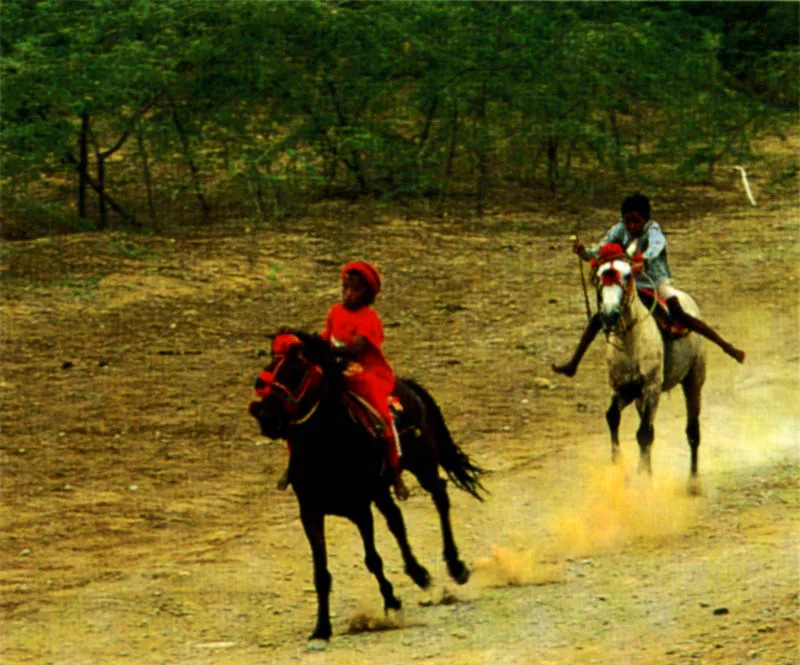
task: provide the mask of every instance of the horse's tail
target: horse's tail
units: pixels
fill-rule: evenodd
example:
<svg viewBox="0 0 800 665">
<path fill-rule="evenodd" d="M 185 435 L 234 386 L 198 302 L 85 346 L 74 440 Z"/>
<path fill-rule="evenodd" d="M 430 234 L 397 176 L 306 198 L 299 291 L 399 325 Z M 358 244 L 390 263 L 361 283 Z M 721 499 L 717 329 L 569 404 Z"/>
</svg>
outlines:
<svg viewBox="0 0 800 665">
<path fill-rule="evenodd" d="M 480 475 L 486 471 L 473 463 L 465 452 L 455 443 L 445 422 L 444 417 L 437 403 L 427 390 L 414 380 L 404 378 L 403 382 L 412 390 L 423 403 L 428 414 L 428 421 L 435 439 L 439 463 L 447 474 L 449 479 L 459 488 L 467 492 L 479 500 L 483 501 L 480 491 L 489 493 L 480 481 Z"/>
</svg>

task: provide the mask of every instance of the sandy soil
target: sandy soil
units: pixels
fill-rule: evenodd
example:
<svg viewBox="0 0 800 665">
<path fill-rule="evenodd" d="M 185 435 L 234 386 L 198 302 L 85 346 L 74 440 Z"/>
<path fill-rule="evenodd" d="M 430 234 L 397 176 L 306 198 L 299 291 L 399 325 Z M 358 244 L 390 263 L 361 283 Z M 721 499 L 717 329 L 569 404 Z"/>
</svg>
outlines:
<svg viewBox="0 0 800 665">
<path fill-rule="evenodd" d="M 5 665 L 117 663 L 152 664 L 359 663 L 798 663 L 798 410 L 800 347 L 797 288 L 800 252 L 797 198 L 761 197 L 753 209 L 733 183 L 729 189 L 677 193 L 704 203 L 691 219 L 666 206 L 654 216 L 668 229 L 676 283 L 696 295 L 707 320 L 749 352 L 744 367 L 709 347 L 710 369 L 702 415 L 701 497 L 687 495 L 688 458 L 681 391 L 665 396 L 658 415 L 652 480 L 636 476 L 635 412 L 624 411 L 623 468 L 611 467 L 604 416 L 608 396 L 600 339 L 573 381 L 551 375 L 548 363 L 567 357 L 586 322 L 578 266 L 568 249 L 570 232 L 598 238 L 615 215 L 610 208 L 564 218 L 533 212 L 488 215 L 483 221 L 388 214 L 369 224 L 352 221 L 342 209 L 279 232 L 238 226 L 171 238 L 114 234 L 62 237 L 8 244 L 3 247 L 1 602 L 3 622 L 0 658 Z M 316 616 L 310 558 L 292 493 L 273 489 L 287 459 L 283 444 L 262 440 L 246 411 L 253 378 L 265 363 L 266 334 L 281 324 L 316 329 L 339 294 L 338 266 L 353 256 L 369 257 L 381 266 L 387 283 L 378 305 L 387 327 L 387 352 L 399 374 L 416 377 L 435 395 L 458 442 L 488 473 L 486 503 L 451 490 L 456 541 L 475 572 L 467 586 L 457 588 L 446 575 L 434 507 L 415 483 L 403 509 L 416 553 L 436 578 L 432 591 L 421 592 L 403 575 L 399 552 L 379 520 L 377 544 L 405 607 L 402 615 L 385 621 L 377 586 L 365 568 L 356 528 L 335 518 L 328 521 L 334 636 L 326 650 L 305 649 Z"/>
</svg>

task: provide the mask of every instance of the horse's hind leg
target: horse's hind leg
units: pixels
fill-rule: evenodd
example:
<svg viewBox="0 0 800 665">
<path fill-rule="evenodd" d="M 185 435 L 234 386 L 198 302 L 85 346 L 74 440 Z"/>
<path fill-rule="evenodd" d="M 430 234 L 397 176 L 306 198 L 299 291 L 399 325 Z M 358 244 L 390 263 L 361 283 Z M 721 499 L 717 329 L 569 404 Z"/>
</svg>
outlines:
<svg viewBox="0 0 800 665">
<path fill-rule="evenodd" d="M 375 499 L 376 505 L 385 518 L 389 529 L 396 539 L 402 555 L 406 572 L 419 587 L 425 589 L 429 587 L 431 582 L 430 573 L 418 562 L 411 549 L 401 511 L 390 495 L 388 489 Z"/>
<path fill-rule="evenodd" d="M 699 419 L 701 408 L 701 400 L 702 382 L 699 377 L 699 373 L 694 367 L 682 382 L 687 414 L 686 433 L 691 455 L 690 480 L 690 491 L 696 491 L 695 485 L 698 473 L 698 456 L 700 441 L 700 428 Z"/>
<path fill-rule="evenodd" d="M 455 543 L 450 518 L 450 502 L 446 487 L 448 482 L 439 476 L 435 469 L 426 473 L 419 473 L 417 477 L 422 487 L 431 494 L 440 518 L 441 531 L 444 545 L 443 556 L 447 564 L 450 576 L 459 584 L 464 584 L 469 580 L 470 570 L 459 557 L 458 550 Z"/>
<path fill-rule="evenodd" d="M 362 537 L 365 551 L 365 563 L 367 568 L 378 580 L 380 591 L 383 597 L 385 610 L 401 610 L 401 602 L 394 594 L 393 587 L 384 574 L 382 560 L 375 546 L 374 539 L 374 523 L 371 511 L 368 506 L 367 509 L 350 518 L 356 524 Z"/>
<path fill-rule="evenodd" d="M 324 516 L 320 513 L 301 510 L 301 519 L 306 535 L 311 547 L 314 567 L 314 580 L 317 596 L 318 608 L 317 625 L 310 639 L 329 640 L 332 631 L 331 627 L 329 609 L 329 598 L 331 587 L 331 576 L 327 568 L 327 556 L 324 529 Z"/>
</svg>

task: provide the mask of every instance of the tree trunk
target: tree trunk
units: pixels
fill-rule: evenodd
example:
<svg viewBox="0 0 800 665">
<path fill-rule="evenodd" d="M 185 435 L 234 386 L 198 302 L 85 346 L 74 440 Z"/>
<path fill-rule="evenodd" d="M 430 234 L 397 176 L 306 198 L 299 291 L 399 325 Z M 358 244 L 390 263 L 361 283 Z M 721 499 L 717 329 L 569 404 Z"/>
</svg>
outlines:
<svg viewBox="0 0 800 665">
<path fill-rule="evenodd" d="M 86 219 L 86 194 L 88 182 L 88 151 L 89 131 L 90 125 L 88 111 L 84 110 L 81 115 L 81 128 L 79 140 L 79 159 L 77 164 L 77 168 L 79 177 L 78 194 L 78 214 L 80 218 Z"/>
<path fill-rule="evenodd" d="M 98 230 L 105 231 L 108 227 L 108 220 L 107 205 L 105 191 L 105 159 L 98 149 L 96 152 L 97 166 L 97 191 L 99 198 L 99 210 L 100 218 Z"/>
<path fill-rule="evenodd" d="M 476 126 L 475 147 L 478 175 L 476 186 L 477 204 L 476 209 L 479 216 L 484 214 L 488 190 L 489 168 L 488 158 L 489 146 L 487 112 L 487 91 L 485 83 L 482 88 L 476 109 Z"/>
<path fill-rule="evenodd" d="M 453 169 L 453 164 L 455 159 L 458 136 L 458 127 L 459 119 L 458 106 L 456 100 L 452 101 L 453 108 L 451 116 L 449 143 L 447 156 L 445 162 L 444 174 L 440 185 L 439 198 L 439 206 L 443 205 L 448 194 L 450 181 Z"/>
<path fill-rule="evenodd" d="M 145 184 L 149 215 L 152 227 L 156 228 L 158 224 L 156 214 L 153 194 L 152 179 L 147 152 L 141 122 L 137 125 L 137 141 L 142 162 L 143 175 Z"/>
<path fill-rule="evenodd" d="M 196 196 L 200 204 L 203 215 L 203 221 L 208 222 L 210 215 L 210 207 L 207 202 L 203 193 L 201 183 L 199 177 L 199 171 L 191 155 L 190 144 L 189 138 L 182 124 L 174 101 L 170 100 L 170 105 L 175 126 L 183 147 L 185 158 L 189 166 L 195 191 Z"/>
<path fill-rule="evenodd" d="M 558 153 L 558 139 L 554 137 L 547 138 L 547 161 L 548 182 L 549 188 L 552 193 L 556 193 L 559 180 Z"/>
</svg>

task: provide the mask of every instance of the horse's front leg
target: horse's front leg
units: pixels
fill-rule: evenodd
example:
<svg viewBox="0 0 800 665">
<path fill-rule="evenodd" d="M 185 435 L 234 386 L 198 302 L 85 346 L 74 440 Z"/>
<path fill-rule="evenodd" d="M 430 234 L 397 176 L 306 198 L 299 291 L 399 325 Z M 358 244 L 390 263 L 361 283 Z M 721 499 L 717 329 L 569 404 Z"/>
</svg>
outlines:
<svg viewBox="0 0 800 665">
<path fill-rule="evenodd" d="M 377 551 L 374 541 L 374 525 L 372 513 L 368 504 L 365 510 L 351 516 L 351 520 L 356 524 L 362 537 L 365 551 L 365 563 L 367 568 L 378 580 L 380 591 L 384 600 L 384 607 L 385 611 L 401 609 L 401 602 L 394 594 L 393 586 L 384 575 L 382 559 Z"/>
<path fill-rule="evenodd" d="M 376 505 L 385 518 L 389 529 L 394 536 L 400 549 L 405 565 L 405 571 L 419 587 L 425 589 L 429 587 L 431 582 L 430 574 L 417 560 L 412 551 L 408 540 L 405 526 L 401 511 L 390 495 L 388 487 L 375 498 Z"/>
<path fill-rule="evenodd" d="M 329 599 L 332 579 L 327 567 L 327 556 L 324 529 L 324 516 L 321 512 L 301 510 L 301 520 L 312 551 L 314 570 L 314 580 L 317 597 L 318 609 L 316 628 L 309 639 L 329 640 L 332 634 L 329 609 Z"/>
<path fill-rule="evenodd" d="M 611 453 L 612 463 L 616 464 L 619 460 L 620 456 L 619 428 L 621 419 L 621 412 L 633 399 L 639 386 L 635 384 L 625 385 L 618 389 L 612 397 L 610 405 L 606 413 L 606 418 L 611 439 Z"/>
<path fill-rule="evenodd" d="M 606 419 L 609 429 L 611 440 L 611 458 L 613 465 L 619 461 L 619 428 L 621 417 L 621 413 L 620 398 L 618 394 L 613 395 L 608 409 L 606 413 Z"/>
<path fill-rule="evenodd" d="M 638 468 L 638 473 L 645 472 L 649 475 L 652 475 L 651 462 L 651 449 L 654 438 L 654 421 L 658 405 L 659 397 L 659 391 L 657 387 L 649 390 L 645 390 L 642 397 L 637 402 L 637 409 L 639 413 L 640 421 L 639 427 L 636 434 L 640 452 Z"/>
</svg>

